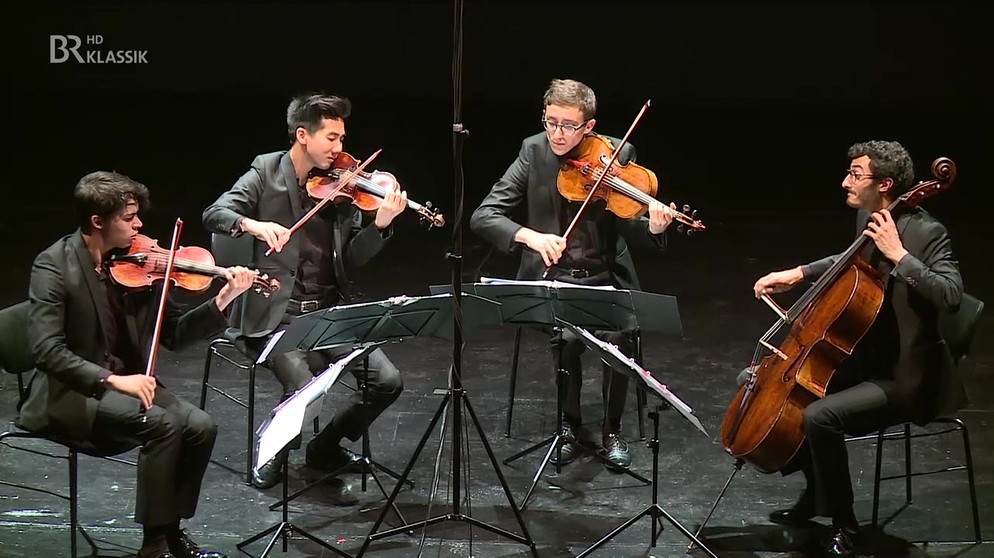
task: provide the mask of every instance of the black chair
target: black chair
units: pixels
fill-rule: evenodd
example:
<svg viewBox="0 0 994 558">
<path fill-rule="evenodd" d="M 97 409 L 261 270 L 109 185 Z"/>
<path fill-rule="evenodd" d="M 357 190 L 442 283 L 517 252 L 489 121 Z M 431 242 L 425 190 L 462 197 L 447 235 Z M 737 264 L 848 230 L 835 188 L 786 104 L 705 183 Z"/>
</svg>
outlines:
<svg viewBox="0 0 994 558">
<path fill-rule="evenodd" d="M 505 432 L 505 437 L 510 437 L 517 376 L 519 360 L 521 338 L 523 327 L 516 327 L 513 349 L 507 405 Z M 645 392 L 632 382 L 636 392 L 636 398 L 638 417 L 638 424 L 639 440 L 645 440 L 644 416 L 644 409 L 647 405 Z M 635 362 L 642 364 L 642 350 L 641 335 L 639 331 L 632 331 L 631 335 L 633 344 L 635 348 Z"/>
<path fill-rule="evenodd" d="M 258 355 L 236 337 L 237 329 L 228 327 L 221 336 L 208 343 L 201 386 L 199 409 L 206 410 L 207 390 L 211 390 L 247 410 L 246 455 L 245 483 L 251 485 L 254 459 L 255 431 L 255 400 L 256 374 Z M 249 266 L 252 259 L 252 244 L 255 240 L 253 236 L 245 235 L 236 238 L 227 235 L 213 234 L 211 243 L 213 256 L 217 265 L 223 267 L 238 265 Z M 248 373 L 248 393 L 245 402 L 210 383 L 210 374 L 214 356 Z M 231 316 L 236 317 L 240 315 L 242 297 L 238 297 L 232 304 L 229 311 Z M 316 434 L 319 430 L 319 420 L 316 416 L 313 427 Z M 261 296 L 262 295 L 250 291 L 241 296 Z M 292 288 L 292 285 L 284 285 L 280 288 Z"/>
<path fill-rule="evenodd" d="M 912 477 L 957 471 L 965 471 L 968 479 L 973 521 L 974 543 L 978 544 L 982 542 L 971 447 L 968 429 L 961 419 L 954 416 L 938 418 L 920 431 L 912 433 L 912 423 L 906 423 L 893 429 L 882 430 L 875 434 L 848 438 L 848 442 L 876 439 L 876 450 L 872 518 L 872 527 L 878 527 L 880 482 L 890 480 L 905 479 L 905 502 L 885 523 L 889 522 L 901 511 L 912 503 Z M 944 313 L 940 319 L 940 329 L 959 369 L 969 352 L 984 305 L 982 301 L 964 292 L 961 304 L 955 312 Z M 964 463 L 939 469 L 913 473 L 910 456 L 912 439 L 937 436 L 960 431 L 963 443 Z M 904 440 L 904 472 L 896 475 L 881 476 L 883 442 L 890 440 Z M 944 425 L 935 431 L 932 425 Z"/>
<path fill-rule="evenodd" d="M 39 487 L 15 483 L 0 479 L 0 485 L 29 490 L 57 497 L 70 502 L 70 528 L 71 556 L 77 556 L 77 532 L 82 535 L 90 546 L 92 555 L 98 554 L 99 549 L 94 541 L 79 523 L 78 516 L 78 454 L 83 454 L 133 466 L 134 462 L 116 458 L 88 443 L 64 439 L 57 436 L 28 431 L 15 419 L 13 424 L 16 429 L 0 433 L 0 445 L 40 456 L 68 460 L 69 494 L 65 495 Z M 28 332 L 28 321 L 29 301 L 24 301 L 0 310 L 0 365 L 6 372 L 17 376 L 19 401 L 25 398 L 25 382 L 22 375 L 35 369 Z M 10 444 L 11 439 L 42 440 L 56 444 L 66 451 L 62 454 L 55 454 Z"/>
</svg>

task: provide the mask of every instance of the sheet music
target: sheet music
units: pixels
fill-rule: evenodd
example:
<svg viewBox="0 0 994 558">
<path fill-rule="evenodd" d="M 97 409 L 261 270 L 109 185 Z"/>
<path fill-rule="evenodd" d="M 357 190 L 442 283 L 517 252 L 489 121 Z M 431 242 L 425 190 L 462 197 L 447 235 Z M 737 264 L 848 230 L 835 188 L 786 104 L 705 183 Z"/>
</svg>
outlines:
<svg viewBox="0 0 994 558">
<path fill-rule="evenodd" d="M 573 288 L 594 289 L 612 291 L 618 291 L 613 285 L 582 285 L 554 280 L 540 280 L 532 281 L 495 278 L 481 277 L 479 282 L 484 284 L 505 285 L 540 286 L 551 288 Z"/>
<path fill-rule="evenodd" d="M 668 388 L 653 377 L 650 372 L 644 369 L 640 366 L 631 358 L 625 355 L 620 350 L 616 345 L 605 342 L 597 338 L 587 330 L 583 328 L 570 328 L 623 362 L 630 363 L 630 367 L 636 370 L 649 387 L 655 391 L 665 400 L 676 406 L 686 414 L 692 414 L 693 410 L 668 390 Z"/>
<path fill-rule="evenodd" d="M 286 329 L 281 329 L 273 334 L 270 340 L 260 354 L 256 362 L 257 365 L 262 365 L 265 361 L 272 350 L 276 345 L 281 337 L 286 333 Z"/>
<path fill-rule="evenodd" d="M 255 468 L 259 467 L 270 460 L 301 432 L 302 425 L 310 421 L 320 408 L 323 397 L 331 388 L 342 373 L 358 355 L 368 352 L 368 347 L 360 347 L 334 363 L 274 409 L 269 421 L 262 427 L 259 436 Z"/>
</svg>

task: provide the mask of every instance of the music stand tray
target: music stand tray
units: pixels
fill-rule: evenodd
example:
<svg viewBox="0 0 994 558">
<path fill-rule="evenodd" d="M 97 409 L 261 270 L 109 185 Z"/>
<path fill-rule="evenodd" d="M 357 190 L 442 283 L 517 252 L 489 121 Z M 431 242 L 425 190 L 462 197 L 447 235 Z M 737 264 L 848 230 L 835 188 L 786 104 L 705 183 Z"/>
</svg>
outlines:
<svg viewBox="0 0 994 558">
<path fill-rule="evenodd" d="M 694 414 L 692 408 L 677 397 L 647 371 L 632 359 L 622 354 L 615 345 L 602 341 L 586 330 L 563 320 L 558 320 L 561 326 L 570 330 L 574 333 L 612 369 L 625 373 L 645 386 L 646 390 L 660 398 L 660 403 L 655 411 L 648 413 L 653 421 L 653 437 L 649 444 L 653 451 L 652 504 L 576 556 L 578 558 L 586 556 L 634 524 L 643 517 L 648 516 L 652 517 L 652 535 L 649 544 L 654 548 L 663 529 L 660 518 L 664 518 L 710 557 L 717 558 L 715 554 L 698 540 L 696 536 L 682 525 L 658 504 L 659 410 L 667 405 L 677 410 L 686 420 L 692 424 L 706 437 L 710 438 L 706 430 Z"/>
<path fill-rule="evenodd" d="M 286 448 L 291 441 L 301 434 L 304 424 L 308 423 L 319 412 L 325 396 L 343 371 L 357 359 L 362 359 L 372 351 L 379 343 L 368 343 L 352 351 L 334 363 L 274 409 L 258 430 L 258 441 L 256 451 L 256 470 Z M 273 534 L 260 558 L 267 556 L 272 550 L 277 540 L 282 536 L 282 550 L 286 553 L 290 532 L 296 532 L 334 553 L 347 558 L 351 556 L 291 523 L 288 516 L 288 460 L 284 460 L 282 469 L 283 501 L 281 522 L 237 544 L 237 548 L 244 552 L 243 548 L 272 533 Z"/>
<path fill-rule="evenodd" d="M 419 297 L 400 296 L 374 302 L 336 306 L 304 314 L 297 317 L 284 329 L 285 333 L 273 349 L 279 354 L 295 349 L 310 350 L 314 351 L 374 341 L 389 341 L 412 337 L 428 336 L 452 340 L 453 296 L 450 292 Z M 498 303 L 478 296 L 464 294 L 460 297 L 470 328 L 499 323 Z"/>
</svg>

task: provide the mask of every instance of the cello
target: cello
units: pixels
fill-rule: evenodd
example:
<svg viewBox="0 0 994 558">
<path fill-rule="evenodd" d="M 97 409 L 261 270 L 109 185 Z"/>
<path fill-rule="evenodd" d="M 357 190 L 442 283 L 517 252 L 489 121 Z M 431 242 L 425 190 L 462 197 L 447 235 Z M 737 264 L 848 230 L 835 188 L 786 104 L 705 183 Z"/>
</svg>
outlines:
<svg viewBox="0 0 994 558">
<path fill-rule="evenodd" d="M 724 449 L 741 461 L 747 461 L 766 474 L 784 469 L 801 448 L 805 440 L 802 421 L 805 408 L 812 402 L 825 396 L 827 387 L 838 365 L 849 356 L 871 327 L 880 311 L 884 297 L 884 276 L 867 261 L 866 255 L 874 241 L 862 234 L 788 310 L 778 310 L 779 319 L 760 339 L 753 357 L 750 376 L 731 401 L 722 422 L 721 439 Z M 949 158 L 938 158 L 933 163 L 931 169 L 935 179 L 919 183 L 897 198 L 888 208 L 896 217 L 903 211 L 917 207 L 922 201 L 950 187 L 956 177 L 956 166 Z M 777 348 L 769 342 L 784 326 L 790 326 L 785 339 Z M 760 360 L 765 349 L 771 352 Z"/>
</svg>

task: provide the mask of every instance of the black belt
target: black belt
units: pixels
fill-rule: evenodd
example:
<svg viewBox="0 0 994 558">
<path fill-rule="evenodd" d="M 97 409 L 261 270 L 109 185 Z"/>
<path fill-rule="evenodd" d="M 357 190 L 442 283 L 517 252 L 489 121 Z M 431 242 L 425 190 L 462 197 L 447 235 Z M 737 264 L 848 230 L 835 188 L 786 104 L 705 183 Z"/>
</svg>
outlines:
<svg viewBox="0 0 994 558">
<path fill-rule="evenodd" d="M 318 310 L 321 306 L 321 301 L 316 299 L 314 300 L 304 300 L 302 301 L 291 298 L 288 301 L 288 310 L 297 313 L 306 313 Z"/>
<path fill-rule="evenodd" d="M 569 269 L 557 268 L 562 275 L 566 275 L 576 279 L 593 277 L 600 274 L 604 272 L 604 270 L 596 271 L 592 271 L 588 269 Z"/>
</svg>

